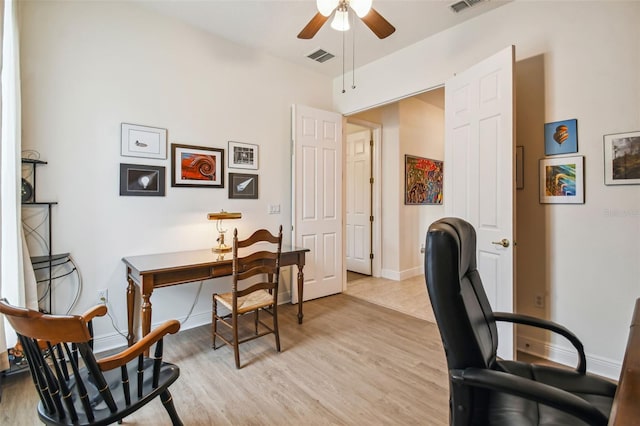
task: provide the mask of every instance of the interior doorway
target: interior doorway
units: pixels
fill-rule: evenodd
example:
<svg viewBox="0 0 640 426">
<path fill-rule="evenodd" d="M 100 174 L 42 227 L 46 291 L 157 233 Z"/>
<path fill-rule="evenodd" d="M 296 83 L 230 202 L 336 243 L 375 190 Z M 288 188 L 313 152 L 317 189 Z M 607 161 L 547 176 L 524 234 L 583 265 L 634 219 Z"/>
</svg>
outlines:
<svg viewBox="0 0 640 426">
<path fill-rule="evenodd" d="M 369 122 L 358 118 L 348 117 L 345 132 L 346 137 L 345 186 L 346 236 L 345 263 L 346 275 L 353 273 L 368 276 L 379 277 L 381 273 L 381 211 L 380 166 L 381 124 Z"/>
<path fill-rule="evenodd" d="M 404 159 L 406 154 L 442 160 L 444 151 L 444 89 L 441 87 L 353 114 L 347 117 L 345 141 L 348 138 L 349 124 L 356 124 L 351 132 L 361 131 L 362 127 L 374 129 L 373 159 L 372 163 L 373 189 L 373 267 L 372 276 L 399 281 L 423 274 L 423 263 L 421 250 L 428 225 L 443 214 L 442 205 L 417 206 L 404 204 Z M 345 184 L 349 181 L 348 167 L 345 167 Z M 377 140 L 376 133 L 380 136 Z"/>
</svg>

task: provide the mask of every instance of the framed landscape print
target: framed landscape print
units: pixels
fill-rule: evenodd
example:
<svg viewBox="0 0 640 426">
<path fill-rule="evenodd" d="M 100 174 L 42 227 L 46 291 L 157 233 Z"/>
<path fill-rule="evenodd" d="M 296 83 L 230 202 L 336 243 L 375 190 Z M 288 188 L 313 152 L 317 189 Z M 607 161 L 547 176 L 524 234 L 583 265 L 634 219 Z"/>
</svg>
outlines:
<svg viewBox="0 0 640 426">
<path fill-rule="evenodd" d="M 442 204 L 443 186 L 443 161 L 408 155 L 405 155 L 405 205 L 419 205 Z"/>
<path fill-rule="evenodd" d="M 578 152 L 577 119 L 571 119 L 569 120 L 560 121 L 549 123 L 545 123 L 544 127 L 545 147 L 545 155 L 551 155 L 575 153 Z"/>
<path fill-rule="evenodd" d="M 224 188 L 224 150 L 215 148 L 176 144 L 172 144 L 172 187 L 199 187 Z"/>
<path fill-rule="evenodd" d="M 258 145 L 238 142 L 230 141 L 228 143 L 228 168 L 251 169 L 258 169 Z"/>
<path fill-rule="evenodd" d="M 571 156 L 573 157 L 549 158 L 541 159 L 539 164 L 541 169 L 539 171 L 540 175 L 539 191 L 540 203 L 547 204 L 584 204 L 584 156 Z"/>
<path fill-rule="evenodd" d="M 604 172 L 606 185 L 621 185 L 640 184 L 640 131 L 635 132 L 631 132 L 607 135 L 604 136 Z"/>
</svg>

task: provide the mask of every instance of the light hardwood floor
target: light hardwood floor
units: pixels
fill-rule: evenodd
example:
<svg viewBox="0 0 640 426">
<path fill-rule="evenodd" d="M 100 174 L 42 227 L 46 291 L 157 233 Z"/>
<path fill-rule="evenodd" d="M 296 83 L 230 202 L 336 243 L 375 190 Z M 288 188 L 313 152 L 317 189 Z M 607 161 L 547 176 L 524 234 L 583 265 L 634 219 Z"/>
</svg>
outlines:
<svg viewBox="0 0 640 426">
<path fill-rule="evenodd" d="M 396 281 L 383 278 L 377 278 L 348 272 L 347 287 L 346 294 L 392 309 L 435 323 L 435 322 L 426 287 L 425 280 L 423 275 L 416 276 L 402 281 Z"/>
<path fill-rule="evenodd" d="M 210 328 L 206 326 L 183 331 L 165 340 L 165 359 L 181 366 L 181 376 L 171 389 L 177 409 L 186 425 L 431 425 L 446 425 L 448 421 L 448 387 L 445 359 L 437 327 L 430 322 L 345 294 L 305 302 L 304 324 L 298 325 L 295 320 L 295 305 L 281 305 L 280 316 L 282 352 L 276 354 L 272 335 L 241 345 L 242 370 L 235 370 L 232 351 L 227 347 L 212 351 Z M 35 409 L 37 398 L 28 374 L 10 376 L 5 384 L 0 410 L 0 424 L 15 426 L 39 425 Z M 169 425 L 169 419 L 159 401 L 153 401 L 144 409 L 125 419 L 124 425 Z"/>
</svg>

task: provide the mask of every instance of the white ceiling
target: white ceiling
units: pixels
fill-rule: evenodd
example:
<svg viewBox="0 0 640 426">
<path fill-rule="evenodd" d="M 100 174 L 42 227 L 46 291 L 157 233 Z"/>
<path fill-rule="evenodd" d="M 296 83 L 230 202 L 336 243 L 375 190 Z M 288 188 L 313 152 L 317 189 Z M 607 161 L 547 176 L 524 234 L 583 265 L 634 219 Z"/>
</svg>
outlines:
<svg viewBox="0 0 640 426">
<path fill-rule="evenodd" d="M 358 19 L 351 31 L 344 33 L 333 30 L 328 20 L 312 40 L 301 40 L 296 37 L 299 32 L 316 13 L 315 0 L 130 0 L 166 15 L 172 16 L 192 25 L 231 41 L 260 50 L 289 61 L 315 70 L 333 78 L 343 73 L 343 34 L 346 35 L 344 68 L 348 71 L 353 67 L 353 37 L 355 33 L 355 68 L 359 67 L 446 29 L 505 4 L 512 0 L 484 0 L 458 13 L 453 12 L 449 6 L 459 0 L 373 0 L 373 7 L 389 21 L 396 29 L 395 33 L 383 40 L 379 39 Z M 320 47 L 336 56 L 323 64 L 310 60 L 305 56 Z"/>
</svg>

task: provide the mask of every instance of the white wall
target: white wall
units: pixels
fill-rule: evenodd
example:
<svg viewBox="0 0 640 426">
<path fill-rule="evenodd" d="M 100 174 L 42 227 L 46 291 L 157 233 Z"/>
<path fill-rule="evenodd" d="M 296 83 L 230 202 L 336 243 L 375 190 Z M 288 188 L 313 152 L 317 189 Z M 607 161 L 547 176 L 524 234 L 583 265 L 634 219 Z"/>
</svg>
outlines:
<svg viewBox="0 0 640 426">
<path fill-rule="evenodd" d="M 541 314 L 566 326 L 578 334 L 586 348 L 591 371 L 616 377 L 622 360 L 634 301 L 640 294 L 640 186 L 604 186 L 602 135 L 640 129 L 640 26 L 640 2 L 576 1 L 532 2 L 520 1 L 508 4 L 359 69 L 358 89 L 340 93 L 340 79 L 334 80 L 334 108 L 345 113 L 360 111 L 441 84 L 454 74 L 511 44 L 516 46 L 516 84 L 533 102 L 517 94 L 517 144 L 525 147 L 525 189 L 517 192 L 518 289 L 539 288 L 542 279 L 547 305 L 544 309 L 534 308 L 532 297 L 517 301 L 518 311 Z M 585 155 L 586 204 L 582 205 L 539 205 L 537 196 L 537 160 L 543 156 L 543 123 L 571 118 L 578 119 L 579 155 Z M 542 338 L 531 334 L 532 343 L 552 358 L 564 362 L 571 362 L 572 350 L 562 338 Z"/>
<path fill-rule="evenodd" d="M 81 312 L 96 302 L 96 289 L 109 289 L 111 312 L 126 333 L 125 268 L 120 259 L 125 256 L 211 247 L 215 242 L 215 224 L 206 220 L 206 213 L 222 209 L 242 212 L 243 219 L 227 223 L 230 228 L 237 226 L 241 235 L 261 226 L 275 231 L 281 223 L 285 230 L 285 241 L 290 241 L 290 106 L 294 103 L 331 109 L 331 81 L 322 75 L 222 40 L 131 3 L 111 2 L 21 1 L 21 36 L 24 148 L 37 150 L 49 164 L 38 168 L 38 199 L 55 200 L 59 203 L 53 210 L 53 252 L 70 252 L 79 266 L 85 284 L 75 312 Z M 154 160 L 120 156 L 120 126 L 122 122 L 168 128 L 168 142 L 226 149 L 228 140 L 259 144 L 259 200 L 228 200 L 228 189 L 170 187 L 171 160 Z M 167 180 L 166 197 L 119 197 L 119 164 L 124 162 L 166 166 Z M 169 318 L 183 319 L 194 301 L 198 287 L 197 283 L 158 290 L 152 296 L 154 325 Z M 210 321 L 212 281 L 204 285 L 192 317 L 183 327 L 190 327 Z M 96 326 L 98 348 L 125 343 L 115 332 L 108 319 L 99 319 Z M 76 284 L 71 277 L 57 283 L 55 307 L 64 308 Z M 281 215 L 266 215 L 269 204 L 280 204 Z M 216 288 L 228 286 L 228 279 L 216 280 Z"/>
</svg>

